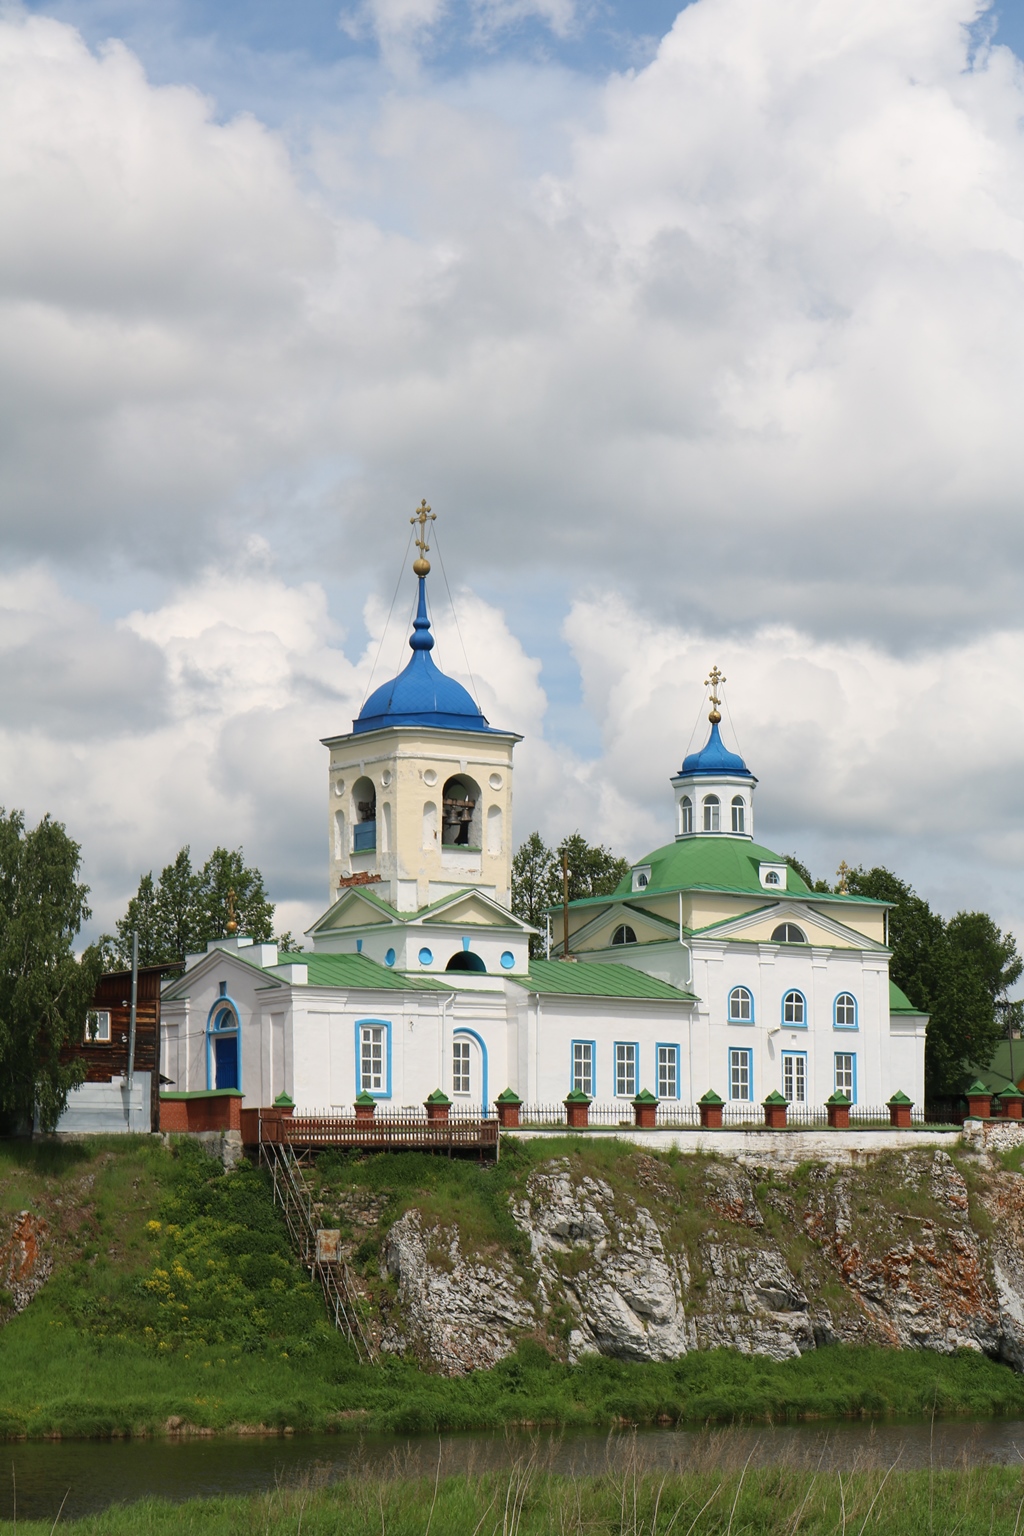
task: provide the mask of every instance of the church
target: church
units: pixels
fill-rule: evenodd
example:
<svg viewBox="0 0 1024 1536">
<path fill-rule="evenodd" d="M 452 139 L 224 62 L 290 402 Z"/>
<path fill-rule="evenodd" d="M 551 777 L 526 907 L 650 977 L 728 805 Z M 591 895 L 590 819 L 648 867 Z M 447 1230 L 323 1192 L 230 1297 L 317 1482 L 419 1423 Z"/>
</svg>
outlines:
<svg viewBox="0 0 1024 1536">
<path fill-rule="evenodd" d="M 529 957 L 534 930 L 511 911 L 515 732 L 491 726 L 468 691 L 435 665 L 428 601 L 427 506 L 416 515 L 418 603 L 405 670 L 370 694 L 349 732 L 326 738 L 330 905 L 307 933 L 308 949 L 292 955 L 236 935 L 208 946 L 163 993 L 162 1076 L 178 1092 L 238 1086 L 254 1108 L 287 1094 L 300 1112 L 348 1112 L 359 1095 L 395 1110 L 421 1106 L 436 1089 L 467 1110 L 493 1115 L 496 1097 L 508 1088 L 527 1106 L 555 1106 L 573 1091 L 629 1116 L 629 1101 L 645 1089 L 665 1105 L 691 1106 L 709 1090 L 738 1108 L 778 1091 L 793 1105 L 820 1105 L 838 1091 L 860 1106 L 882 1106 L 896 1090 L 923 1106 L 925 1016 L 889 981 L 886 904 L 847 893 L 814 893 L 784 858 L 755 841 L 754 775 L 721 738 L 717 670 L 710 675 L 709 737 L 668 779 L 666 843 L 637 861 L 612 895 L 569 903 L 561 942 L 546 960 Z"/>
</svg>

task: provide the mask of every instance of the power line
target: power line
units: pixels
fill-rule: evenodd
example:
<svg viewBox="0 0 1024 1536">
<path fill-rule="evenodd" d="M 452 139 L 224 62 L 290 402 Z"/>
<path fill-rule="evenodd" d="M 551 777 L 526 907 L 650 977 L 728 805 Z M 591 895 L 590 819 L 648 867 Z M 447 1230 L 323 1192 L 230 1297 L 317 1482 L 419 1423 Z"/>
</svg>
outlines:
<svg viewBox="0 0 1024 1536">
<path fill-rule="evenodd" d="M 468 655 L 448 581 L 442 553 L 440 549 L 436 525 L 433 530 L 434 544 L 438 557 L 445 586 L 463 653 L 467 671 L 470 678 L 473 697 L 480 709 L 480 702 L 474 676 Z"/>
<path fill-rule="evenodd" d="M 404 556 L 399 569 L 399 574 L 388 615 L 380 640 L 371 670 L 360 706 L 360 713 L 366 701 L 390 624 L 409 552 L 413 538 L 413 529 L 410 530 Z"/>
</svg>

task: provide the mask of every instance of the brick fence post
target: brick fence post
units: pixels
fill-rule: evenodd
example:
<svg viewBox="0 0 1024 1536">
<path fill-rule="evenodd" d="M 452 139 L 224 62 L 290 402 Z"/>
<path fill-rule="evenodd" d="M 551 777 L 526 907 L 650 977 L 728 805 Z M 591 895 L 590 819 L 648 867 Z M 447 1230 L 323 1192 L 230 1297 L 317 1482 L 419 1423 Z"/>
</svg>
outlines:
<svg viewBox="0 0 1024 1536">
<path fill-rule="evenodd" d="M 914 1104 L 901 1090 L 897 1090 L 887 1102 L 890 1114 L 890 1125 L 895 1128 L 910 1129 L 912 1124 L 911 1112 Z"/>
<path fill-rule="evenodd" d="M 721 1129 L 723 1124 L 723 1100 L 713 1089 L 709 1089 L 698 1102 L 701 1128 L 710 1129 Z"/>
<path fill-rule="evenodd" d="M 827 1115 L 829 1127 L 835 1129 L 849 1129 L 850 1123 L 850 1099 L 844 1094 L 840 1092 L 834 1092 L 826 1102 Z"/>
<path fill-rule="evenodd" d="M 787 1125 L 787 1116 L 788 1102 L 778 1090 L 773 1090 L 763 1102 L 765 1126 L 770 1129 L 784 1129 Z"/>
<path fill-rule="evenodd" d="M 510 1088 L 506 1088 L 495 1100 L 499 1125 L 503 1129 L 519 1127 L 522 1100 Z"/>
<path fill-rule="evenodd" d="M 580 1090 L 574 1090 L 567 1095 L 564 1102 L 566 1111 L 566 1119 L 567 1127 L 574 1129 L 587 1128 L 589 1123 L 589 1110 L 591 1099 Z"/>
</svg>

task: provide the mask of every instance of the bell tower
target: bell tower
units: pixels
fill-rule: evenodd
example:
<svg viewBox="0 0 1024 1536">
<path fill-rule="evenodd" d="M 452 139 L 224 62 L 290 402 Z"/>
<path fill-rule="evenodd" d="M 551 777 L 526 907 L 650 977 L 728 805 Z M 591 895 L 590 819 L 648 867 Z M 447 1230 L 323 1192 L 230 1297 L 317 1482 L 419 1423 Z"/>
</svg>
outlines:
<svg viewBox="0 0 1024 1536">
<path fill-rule="evenodd" d="M 479 888 L 507 910 L 511 900 L 513 749 L 520 735 L 492 728 L 467 690 L 441 672 L 430 655 L 434 646 L 427 601 L 429 523 L 437 518 L 424 501 L 410 522 L 418 524 L 417 555 L 412 567 L 418 583 L 418 603 L 409 644 L 413 655 L 402 672 L 370 694 L 348 734 L 323 739 L 329 750 L 330 901 L 335 901 L 346 885 L 365 885 L 400 912 L 414 912 L 467 886 Z"/>
</svg>

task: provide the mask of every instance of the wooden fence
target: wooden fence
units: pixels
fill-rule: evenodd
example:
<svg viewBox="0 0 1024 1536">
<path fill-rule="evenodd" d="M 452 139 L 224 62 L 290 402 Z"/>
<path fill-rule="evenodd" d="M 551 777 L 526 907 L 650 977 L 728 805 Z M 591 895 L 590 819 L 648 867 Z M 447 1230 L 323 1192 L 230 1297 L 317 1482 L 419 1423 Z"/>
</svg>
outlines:
<svg viewBox="0 0 1024 1536">
<path fill-rule="evenodd" d="M 413 1116 L 377 1116 L 365 1118 L 321 1115 L 295 1116 L 270 1115 L 259 1111 L 243 1112 L 243 1139 L 249 1143 L 285 1145 L 300 1149 L 358 1148 L 365 1150 L 433 1150 L 457 1153 L 497 1154 L 499 1129 L 497 1120 L 460 1118 L 449 1121 L 433 1121 Z M 246 1125 L 246 1114 L 252 1117 Z"/>
</svg>

